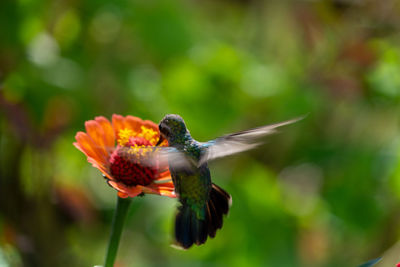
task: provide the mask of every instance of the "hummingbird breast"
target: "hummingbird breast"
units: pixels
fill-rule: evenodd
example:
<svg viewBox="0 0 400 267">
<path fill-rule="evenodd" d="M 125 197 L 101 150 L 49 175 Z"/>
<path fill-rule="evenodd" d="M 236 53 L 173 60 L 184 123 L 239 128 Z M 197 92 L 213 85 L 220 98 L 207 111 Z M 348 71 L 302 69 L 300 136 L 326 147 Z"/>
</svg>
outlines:
<svg viewBox="0 0 400 267">
<path fill-rule="evenodd" d="M 202 210 L 208 200 L 211 189 L 211 177 L 207 162 L 198 167 L 196 163 L 197 163 L 200 157 L 201 151 L 200 143 L 193 140 L 192 142 L 187 142 L 181 151 L 183 153 L 190 159 L 184 166 L 180 165 L 179 167 L 174 166 L 173 162 L 170 162 L 170 171 L 175 187 L 176 192 L 181 203 L 190 205 L 194 210 Z M 203 214 L 197 214 L 202 218 Z"/>
</svg>

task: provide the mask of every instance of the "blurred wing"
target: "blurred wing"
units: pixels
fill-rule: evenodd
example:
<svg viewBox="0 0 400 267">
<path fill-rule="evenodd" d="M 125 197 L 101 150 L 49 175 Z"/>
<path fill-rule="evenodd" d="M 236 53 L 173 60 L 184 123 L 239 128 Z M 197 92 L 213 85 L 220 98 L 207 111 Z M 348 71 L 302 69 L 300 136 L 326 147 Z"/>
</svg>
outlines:
<svg viewBox="0 0 400 267">
<path fill-rule="evenodd" d="M 204 143 L 205 148 L 206 146 L 206 151 L 200 160 L 198 164 L 201 165 L 206 162 L 214 159 L 227 156 L 233 154 L 252 149 L 256 147 L 262 143 L 257 141 L 259 138 L 275 133 L 277 128 L 285 125 L 292 124 L 304 118 L 302 116 L 298 118 L 274 124 L 264 126 L 223 136 L 211 141 Z"/>
<path fill-rule="evenodd" d="M 167 164 L 172 168 L 176 170 L 177 169 L 190 169 L 197 165 L 197 164 L 193 158 L 189 157 L 185 154 L 175 148 L 171 147 L 155 147 L 154 157 L 151 157 L 152 159 L 162 163 L 163 164 Z"/>
<path fill-rule="evenodd" d="M 126 161 L 144 166 L 158 169 L 162 169 L 168 167 L 166 166 L 172 167 L 175 169 L 186 169 L 192 166 L 197 166 L 192 158 L 188 157 L 183 153 L 172 147 L 157 147 L 150 146 L 146 147 L 122 147 L 118 148 L 118 155 Z"/>
</svg>

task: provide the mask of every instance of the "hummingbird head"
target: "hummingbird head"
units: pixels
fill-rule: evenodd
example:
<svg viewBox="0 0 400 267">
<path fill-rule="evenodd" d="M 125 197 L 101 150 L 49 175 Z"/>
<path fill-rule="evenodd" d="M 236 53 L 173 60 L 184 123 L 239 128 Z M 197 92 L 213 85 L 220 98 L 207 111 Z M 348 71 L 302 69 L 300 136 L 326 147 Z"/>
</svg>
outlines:
<svg viewBox="0 0 400 267">
<path fill-rule="evenodd" d="M 156 144 L 158 145 L 165 139 L 167 139 L 169 143 L 173 140 L 175 140 L 181 136 L 182 138 L 187 133 L 187 129 L 184 120 L 179 115 L 173 114 L 168 114 L 160 121 L 159 125 L 160 135 L 160 139 L 158 143 Z"/>
</svg>

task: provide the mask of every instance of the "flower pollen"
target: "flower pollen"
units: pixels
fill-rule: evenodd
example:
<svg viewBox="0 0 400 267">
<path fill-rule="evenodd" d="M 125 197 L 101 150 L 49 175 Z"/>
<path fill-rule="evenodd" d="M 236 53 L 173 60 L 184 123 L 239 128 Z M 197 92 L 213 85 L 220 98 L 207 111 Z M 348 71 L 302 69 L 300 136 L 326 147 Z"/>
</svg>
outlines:
<svg viewBox="0 0 400 267">
<path fill-rule="evenodd" d="M 155 145 L 157 143 L 159 136 L 157 132 L 150 128 L 144 127 L 146 126 L 141 126 L 141 133 L 138 134 L 138 137 L 141 137 L 147 140 L 152 144 L 150 145 Z"/>
<path fill-rule="evenodd" d="M 137 135 L 133 130 L 129 129 L 121 129 L 118 134 L 118 138 L 119 137 L 117 141 L 120 146 L 124 146 L 129 142 L 129 138 L 133 136 Z"/>
</svg>

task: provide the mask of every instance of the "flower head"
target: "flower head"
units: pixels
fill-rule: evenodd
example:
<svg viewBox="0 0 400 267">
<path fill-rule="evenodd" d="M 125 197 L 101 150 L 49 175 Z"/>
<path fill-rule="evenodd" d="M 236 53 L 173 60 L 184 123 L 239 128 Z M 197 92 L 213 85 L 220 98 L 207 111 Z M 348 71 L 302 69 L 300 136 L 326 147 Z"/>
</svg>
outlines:
<svg viewBox="0 0 400 267">
<path fill-rule="evenodd" d="M 171 197 L 175 197 L 174 188 L 168 168 L 165 164 L 158 163 L 156 159 L 151 161 L 156 164 L 145 164 L 150 157 L 154 157 L 154 147 L 158 142 L 160 135 L 158 127 L 154 122 L 131 116 L 122 117 L 124 116 L 114 114 L 112 117 L 112 123 L 102 116 L 96 118 L 85 123 L 86 132 L 78 132 L 75 137 L 76 141 L 73 145 L 86 155 L 88 160 L 92 165 L 100 170 L 110 186 L 117 190 L 120 198 L 134 197 L 142 193 L 156 194 Z M 167 142 L 163 142 L 160 146 L 166 146 Z"/>
</svg>

